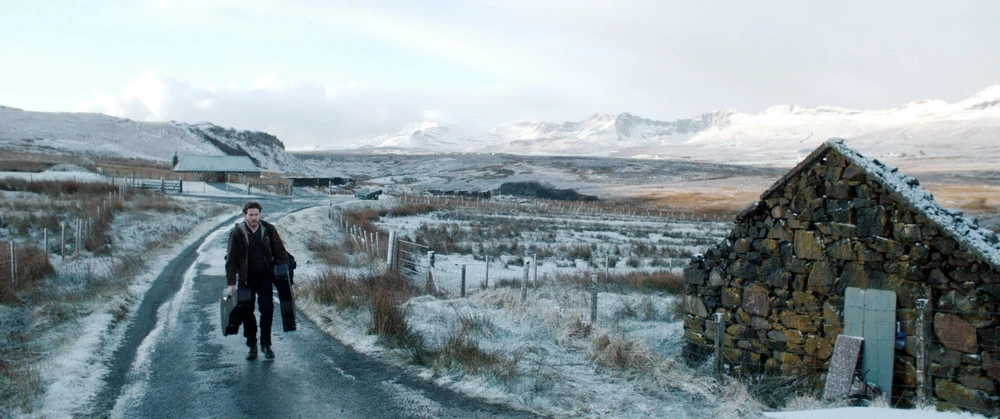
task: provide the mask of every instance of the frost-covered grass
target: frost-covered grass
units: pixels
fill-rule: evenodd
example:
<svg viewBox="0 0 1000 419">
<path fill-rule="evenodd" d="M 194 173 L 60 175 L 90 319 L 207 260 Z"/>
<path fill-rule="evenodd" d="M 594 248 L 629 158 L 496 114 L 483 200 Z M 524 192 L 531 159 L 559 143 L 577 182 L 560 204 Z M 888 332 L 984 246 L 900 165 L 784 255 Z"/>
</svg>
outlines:
<svg viewBox="0 0 1000 419">
<path fill-rule="evenodd" d="M 182 240 L 194 227 L 219 214 L 225 206 L 188 201 L 184 202 L 154 194 L 136 194 L 109 202 L 106 187 L 82 186 L 73 181 L 43 181 L 41 186 L 23 187 L 17 182 L 4 184 L 19 189 L 0 191 L 0 199 L 5 205 L 4 223 L 0 223 L 0 238 L 14 241 L 32 253 L 19 255 L 19 265 L 30 257 L 40 256 L 47 259 L 54 272 L 26 287 L 20 287 L 0 308 L 0 412 L 31 414 L 37 407 L 46 389 L 65 379 L 82 379 L 71 375 L 81 368 L 92 370 L 85 363 L 54 371 L 51 367 L 66 345 L 105 345 L 110 331 L 129 316 L 143 289 L 131 289 L 135 279 L 146 271 L 151 257 L 164 247 Z M 92 231 L 77 249 L 72 241 L 66 246 L 66 258 L 61 255 L 62 246 L 58 232 L 62 222 L 72 223 L 89 215 Z M 48 229 L 48 249 L 44 249 L 44 229 Z"/>
<path fill-rule="evenodd" d="M 516 242 L 531 246 L 574 239 L 600 244 L 599 249 L 612 249 L 615 244 L 627 252 L 644 252 L 644 267 L 630 268 L 624 262 L 605 270 L 604 266 L 565 259 L 579 254 L 568 248 L 553 251 L 534 277 L 525 300 L 518 285 L 524 267 L 500 263 L 507 255 L 495 253 L 490 286 L 482 287 L 482 278 L 468 278 L 469 296 L 456 299 L 459 291 L 458 262 L 481 263 L 475 252 L 440 255 L 433 273 L 437 293 L 427 294 L 416 282 L 410 291 L 421 294 L 401 301 L 405 338 L 387 342 L 385 338 L 370 334 L 377 319 L 365 283 L 385 263 L 371 260 L 370 269 L 318 268 L 297 274 L 304 278 L 302 309 L 325 330 L 358 349 L 406 367 L 429 380 L 475 396 L 552 416 L 641 416 L 684 417 L 710 415 L 717 411 L 713 400 L 722 390 L 710 379 L 699 375 L 676 360 L 681 343 L 682 325 L 673 315 L 681 280 L 678 274 L 648 266 L 657 248 L 664 253 L 666 241 L 697 250 L 698 244 L 684 244 L 683 238 L 719 227 L 656 220 L 610 221 L 594 217 L 522 216 L 463 214 L 454 211 L 394 217 L 384 210 L 375 225 L 425 243 L 433 242 L 420 235 L 435 225 L 456 242 Z M 293 231 L 299 226 L 324 224 L 325 208 L 294 213 L 295 220 L 279 227 Z M 596 323 L 590 320 L 591 272 L 602 274 Z M 317 235 L 339 245 L 343 234 L 322 229 Z M 506 220 L 515 225 L 500 232 L 483 232 Z M 299 231 L 288 235 L 305 238 L 315 246 L 316 236 Z M 548 233 L 564 238 L 552 241 Z"/>
</svg>

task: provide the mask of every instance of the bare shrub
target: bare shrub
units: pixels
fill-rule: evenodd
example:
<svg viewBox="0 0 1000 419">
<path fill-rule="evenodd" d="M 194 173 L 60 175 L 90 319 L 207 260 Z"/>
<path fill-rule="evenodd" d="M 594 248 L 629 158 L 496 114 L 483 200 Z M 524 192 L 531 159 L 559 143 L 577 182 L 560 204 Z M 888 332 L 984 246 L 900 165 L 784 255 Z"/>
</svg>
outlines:
<svg viewBox="0 0 1000 419">
<path fill-rule="evenodd" d="M 372 323 L 369 332 L 385 337 L 392 337 L 400 340 L 404 339 L 409 332 L 409 327 L 406 322 L 405 315 L 400 305 L 409 295 L 409 289 L 406 278 L 396 273 L 374 274 L 366 279 L 368 287 L 372 313 Z"/>
<path fill-rule="evenodd" d="M 333 305 L 341 309 L 354 308 L 368 302 L 368 293 L 362 281 L 349 279 L 345 273 L 324 269 L 316 280 L 307 282 L 303 290 L 303 294 L 322 304 Z"/>
<path fill-rule="evenodd" d="M 23 413 L 31 413 L 34 400 L 44 391 L 40 374 L 36 368 L 23 364 L 18 365 L 7 361 L 12 358 L 2 351 L 0 362 L 0 406 L 0 411 L 9 412 L 19 411 Z"/>
<path fill-rule="evenodd" d="M 429 204 L 404 204 L 392 208 L 388 215 L 398 217 L 410 216 L 424 214 L 433 212 L 439 209 L 437 206 Z"/>
<path fill-rule="evenodd" d="M 561 330 L 556 340 L 559 345 L 575 348 L 581 347 L 579 341 L 590 336 L 592 332 L 592 325 L 588 322 L 584 322 L 580 315 L 573 315 L 565 319 L 561 326 Z"/>
<path fill-rule="evenodd" d="M 644 272 L 640 271 L 636 272 L 630 272 L 623 274 L 613 274 L 603 281 L 612 289 L 619 287 L 626 290 L 634 290 L 643 292 L 648 291 L 662 291 L 676 295 L 682 295 L 684 292 L 685 284 L 683 276 L 669 271 L 660 271 Z"/>
<path fill-rule="evenodd" d="M 116 186 L 109 183 L 97 182 L 79 182 L 71 180 L 54 181 L 52 180 L 34 181 L 25 179 L 13 178 L 2 178 L 0 181 L 0 190 L 21 191 L 35 193 L 55 197 L 70 195 L 77 196 L 102 196 L 117 190 Z"/>
<path fill-rule="evenodd" d="M 603 367 L 627 370 L 641 370 L 652 366 L 657 357 L 652 349 L 643 341 L 636 340 L 620 335 L 611 336 L 605 333 L 601 333 L 593 338 L 590 358 L 596 364 Z"/>
<path fill-rule="evenodd" d="M 376 232 L 386 234 L 386 232 L 374 224 L 380 219 L 380 217 L 388 214 L 388 210 L 384 209 L 366 209 L 343 211 L 342 216 L 345 221 L 351 225 L 357 226 L 368 232 Z"/>
<path fill-rule="evenodd" d="M 306 244 L 306 248 L 312 252 L 317 258 L 326 264 L 336 266 L 347 266 L 349 261 L 345 253 L 341 247 L 336 246 L 331 242 L 320 236 L 314 235 L 307 239 Z"/>
</svg>

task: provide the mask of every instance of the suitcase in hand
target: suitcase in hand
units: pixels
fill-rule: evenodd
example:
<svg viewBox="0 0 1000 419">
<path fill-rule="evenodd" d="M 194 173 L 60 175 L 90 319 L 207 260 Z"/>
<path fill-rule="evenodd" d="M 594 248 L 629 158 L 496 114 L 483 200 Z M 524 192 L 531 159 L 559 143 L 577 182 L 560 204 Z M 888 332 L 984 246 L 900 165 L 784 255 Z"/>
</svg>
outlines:
<svg viewBox="0 0 1000 419">
<path fill-rule="evenodd" d="M 221 329 L 224 336 L 232 335 L 238 333 L 242 318 L 238 309 L 236 298 L 230 295 L 224 295 L 220 302 L 220 311 Z"/>
<path fill-rule="evenodd" d="M 276 288 L 277 288 L 283 327 L 283 332 L 295 331 L 297 328 L 295 317 L 293 292 L 289 282 L 287 279 L 278 279 L 275 283 Z"/>
<path fill-rule="evenodd" d="M 220 302 L 220 320 L 223 336 L 237 334 L 243 321 L 243 309 L 252 302 L 252 292 L 248 287 L 237 288 L 237 296 L 228 295 L 224 295 Z"/>
</svg>

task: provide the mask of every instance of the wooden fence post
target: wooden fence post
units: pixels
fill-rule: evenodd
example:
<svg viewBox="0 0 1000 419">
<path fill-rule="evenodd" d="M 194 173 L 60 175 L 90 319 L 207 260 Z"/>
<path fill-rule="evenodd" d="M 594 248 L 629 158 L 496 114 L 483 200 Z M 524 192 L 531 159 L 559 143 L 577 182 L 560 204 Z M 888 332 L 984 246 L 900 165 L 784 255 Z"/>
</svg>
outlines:
<svg viewBox="0 0 1000 419">
<path fill-rule="evenodd" d="M 66 237 L 65 231 L 66 229 L 66 225 L 65 221 L 64 221 L 60 223 L 61 229 L 61 242 L 60 255 L 62 260 L 64 261 L 65 257 Z"/>
<path fill-rule="evenodd" d="M 462 263 L 461 268 L 461 296 L 463 299 L 466 295 L 466 265 Z"/>
<path fill-rule="evenodd" d="M 598 293 L 598 279 L 596 274 L 591 274 L 591 283 L 592 287 L 591 294 L 591 308 L 590 319 L 592 324 L 597 322 L 597 315 Z"/>
<path fill-rule="evenodd" d="M 537 275 L 538 267 L 537 258 L 537 254 L 533 254 L 532 256 L 533 272 L 533 283 L 536 287 L 538 283 Z"/>
<path fill-rule="evenodd" d="M 723 313 L 715 313 L 715 337 L 714 345 L 715 367 L 715 379 L 721 382 L 722 378 L 722 368 L 723 364 L 722 355 L 723 325 Z"/>
<path fill-rule="evenodd" d="M 387 263 L 390 270 L 394 270 L 396 267 L 395 259 L 394 256 L 396 252 L 396 231 L 390 231 L 387 246 L 388 246 L 387 253 Z"/>
<path fill-rule="evenodd" d="M 12 290 L 13 286 L 16 282 L 15 277 L 16 279 L 16 264 L 17 266 L 16 260 L 15 247 L 13 237 L 9 242 L 10 248 L 11 270 L 11 278 Z"/>
<path fill-rule="evenodd" d="M 917 316 L 916 323 L 916 352 L 915 356 L 916 360 L 917 406 L 925 405 L 931 393 L 930 388 L 928 355 L 930 343 L 929 323 L 931 306 L 928 299 L 916 299 Z"/>
<path fill-rule="evenodd" d="M 521 287 L 522 294 L 521 292 L 522 301 L 525 301 L 527 297 L 527 282 L 529 277 L 530 261 L 525 260 L 524 265 L 523 274 L 522 278 Z"/>
<path fill-rule="evenodd" d="M 489 259 L 489 255 L 485 255 L 485 274 L 484 289 L 488 289 L 489 287 L 489 265 L 490 267 Z"/>
</svg>

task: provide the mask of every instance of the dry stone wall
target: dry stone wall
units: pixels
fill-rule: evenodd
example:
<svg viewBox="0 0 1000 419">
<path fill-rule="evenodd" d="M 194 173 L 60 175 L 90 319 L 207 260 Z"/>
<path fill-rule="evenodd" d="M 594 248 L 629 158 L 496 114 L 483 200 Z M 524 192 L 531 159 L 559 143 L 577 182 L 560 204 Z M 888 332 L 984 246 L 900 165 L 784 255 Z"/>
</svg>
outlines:
<svg viewBox="0 0 1000 419">
<path fill-rule="evenodd" d="M 929 380 L 934 399 L 943 407 L 963 407 L 997 414 L 997 386 L 1000 382 L 1000 320 L 1000 275 L 994 265 L 953 237 L 873 175 L 837 150 L 826 148 L 781 180 L 758 201 L 742 212 L 728 238 L 692 260 L 685 270 L 687 315 L 685 321 L 686 355 L 693 360 L 709 355 L 715 343 L 714 313 L 723 313 L 722 361 L 732 370 L 779 375 L 811 375 L 817 388 L 823 383 L 837 336 L 842 333 L 846 287 L 889 290 L 897 293 L 897 320 L 908 337 L 904 349 L 896 351 L 892 394 L 896 400 L 911 400 L 917 392 L 916 336 L 916 300 L 927 298 L 933 309 Z"/>
</svg>

